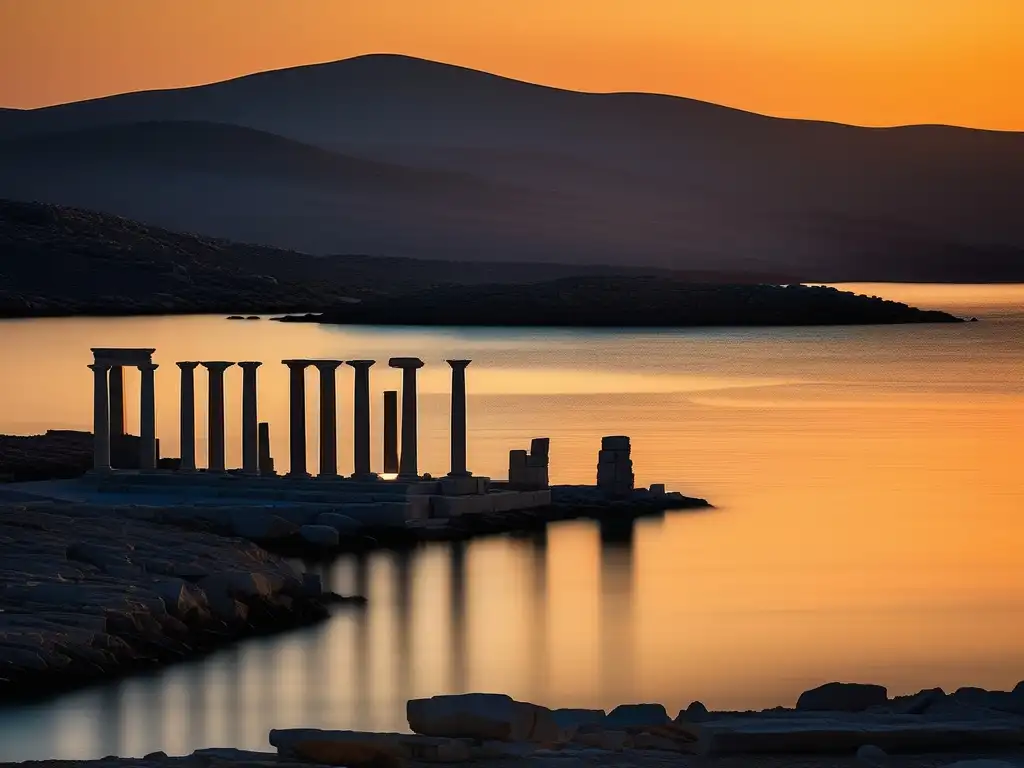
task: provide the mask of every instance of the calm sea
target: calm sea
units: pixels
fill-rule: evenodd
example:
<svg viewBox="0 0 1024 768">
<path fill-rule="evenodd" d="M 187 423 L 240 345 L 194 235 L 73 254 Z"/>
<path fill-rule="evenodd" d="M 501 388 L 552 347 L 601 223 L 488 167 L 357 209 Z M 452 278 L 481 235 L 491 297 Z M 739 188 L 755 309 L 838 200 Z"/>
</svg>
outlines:
<svg viewBox="0 0 1024 768">
<path fill-rule="evenodd" d="M 490 539 L 463 546 L 433 545 L 406 557 L 380 551 L 364 560 L 342 558 L 323 572 L 335 591 L 367 595 L 365 610 L 341 610 L 324 626 L 275 639 L 249 642 L 199 663 L 57 699 L 47 705 L 0 712 L 0 760 L 187 752 L 204 745 L 267 748 L 267 732 L 276 726 L 403 730 L 406 698 L 465 690 L 498 691 L 551 706 L 610 707 L 621 702 L 660 701 L 673 710 L 699 699 L 712 709 L 790 705 L 801 690 L 829 680 L 872 681 L 900 694 L 931 686 L 1011 687 L 1024 676 L 1024 286 L 868 286 L 854 289 L 983 319 L 963 325 L 641 332 L 349 329 L 200 317 L 32 320 L 0 322 L 0 433 L 91 427 L 90 346 L 156 347 L 159 435 L 164 455 L 177 455 L 177 360 L 261 360 L 261 419 L 270 422 L 277 467 L 287 468 L 287 372 L 280 360 L 293 357 L 372 358 L 375 420 L 380 418 L 380 392 L 400 384 L 388 356 L 421 356 L 421 470 L 447 472 L 447 357 L 469 357 L 470 467 L 479 474 L 505 477 L 508 451 L 539 435 L 552 438 L 551 472 L 554 483 L 592 483 L 601 435 L 630 434 L 638 483 L 656 483 L 713 501 L 716 511 L 672 515 L 619 531 L 581 522 L 552 526 L 544 537 Z M 351 370 L 339 374 L 339 457 L 344 472 L 351 464 Z M 229 460 L 239 462 L 241 371 L 228 372 Z M 317 382 L 308 373 L 309 467 L 317 467 Z M 129 425 L 138 428 L 138 373 L 128 380 Z M 205 434 L 204 379 L 198 376 L 200 435 Z M 374 433 L 374 459 L 380 462 L 380 434 Z"/>
</svg>

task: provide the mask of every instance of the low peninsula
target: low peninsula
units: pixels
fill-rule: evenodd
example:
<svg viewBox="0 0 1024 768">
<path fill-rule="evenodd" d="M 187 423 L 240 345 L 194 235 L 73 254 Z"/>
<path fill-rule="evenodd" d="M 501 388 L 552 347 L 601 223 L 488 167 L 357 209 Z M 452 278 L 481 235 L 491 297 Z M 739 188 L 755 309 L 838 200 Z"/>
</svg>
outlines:
<svg viewBox="0 0 1024 768">
<path fill-rule="evenodd" d="M 941 311 L 923 310 L 895 301 L 860 295 L 827 286 L 693 283 L 652 276 L 582 276 L 535 283 L 442 286 L 396 296 L 377 297 L 341 304 L 322 314 L 274 318 L 286 322 L 312 322 L 353 325 L 551 327 L 578 327 L 661 328 L 710 326 L 810 326 L 964 322 L 959 318 Z"/>
</svg>

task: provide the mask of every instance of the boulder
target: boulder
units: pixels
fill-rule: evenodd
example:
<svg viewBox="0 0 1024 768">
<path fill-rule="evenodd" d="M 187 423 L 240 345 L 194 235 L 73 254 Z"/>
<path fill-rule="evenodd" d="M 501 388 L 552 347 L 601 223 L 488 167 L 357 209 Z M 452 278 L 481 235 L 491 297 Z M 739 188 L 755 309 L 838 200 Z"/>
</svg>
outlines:
<svg viewBox="0 0 1024 768">
<path fill-rule="evenodd" d="M 797 702 L 796 709 L 802 711 L 828 711 L 861 712 L 873 706 L 886 704 L 888 700 L 886 687 L 870 684 L 831 682 L 802 693 Z"/>
<path fill-rule="evenodd" d="M 330 548 L 338 546 L 339 542 L 339 536 L 338 532 L 335 528 L 324 525 L 302 525 L 299 531 L 300 536 L 304 541 L 321 547 Z"/>
<path fill-rule="evenodd" d="M 471 738 L 485 740 L 550 742 L 558 740 L 560 731 L 551 711 L 537 705 L 516 701 L 504 694 L 470 693 L 472 694 L 434 696 L 428 699 L 412 699 L 407 702 L 407 717 L 411 730 L 421 735 L 457 738 Z"/>
<path fill-rule="evenodd" d="M 664 706 L 660 704 L 628 704 L 618 706 L 609 713 L 602 725 L 607 729 L 620 729 L 660 725 L 665 725 L 672 722 Z"/>
<path fill-rule="evenodd" d="M 679 723 L 686 722 L 698 723 L 709 719 L 710 715 L 705 705 L 699 701 L 693 701 L 685 710 L 681 710 L 673 722 Z"/>
</svg>

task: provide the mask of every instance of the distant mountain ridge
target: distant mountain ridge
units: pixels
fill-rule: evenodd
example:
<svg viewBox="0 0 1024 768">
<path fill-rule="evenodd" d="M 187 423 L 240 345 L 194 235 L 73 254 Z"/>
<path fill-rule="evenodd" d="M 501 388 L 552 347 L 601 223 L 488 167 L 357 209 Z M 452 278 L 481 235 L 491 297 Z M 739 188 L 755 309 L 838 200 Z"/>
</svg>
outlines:
<svg viewBox="0 0 1024 768">
<path fill-rule="evenodd" d="M 0 113 L 0 195 L 93 208 L 172 228 L 320 253 L 355 252 L 419 258 L 624 265 L 678 269 L 797 274 L 809 280 L 1024 280 L 1024 134 L 932 126 L 874 129 L 774 118 L 677 97 L 642 94 L 587 94 L 525 83 L 459 67 L 400 56 L 378 55 L 263 73 L 194 88 L 134 93 L 42 109 Z"/>
</svg>

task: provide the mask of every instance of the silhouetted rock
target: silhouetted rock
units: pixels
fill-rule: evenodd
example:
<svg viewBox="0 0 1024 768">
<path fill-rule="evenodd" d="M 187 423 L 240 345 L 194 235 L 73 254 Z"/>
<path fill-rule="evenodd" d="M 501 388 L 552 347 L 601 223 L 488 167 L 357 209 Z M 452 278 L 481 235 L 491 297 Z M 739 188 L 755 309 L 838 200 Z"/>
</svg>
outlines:
<svg viewBox="0 0 1024 768">
<path fill-rule="evenodd" d="M 861 712 L 873 706 L 886 704 L 888 700 L 887 691 L 883 686 L 868 684 L 832 682 L 804 692 L 800 696 L 797 703 L 797 710 L 812 711 Z"/>
<path fill-rule="evenodd" d="M 629 704 L 619 705 L 608 713 L 607 717 L 603 722 L 603 727 L 612 730 L 641 726 L 664 725 L 672 721 L 662 704 L 644 704 Z"/>
</svg>

